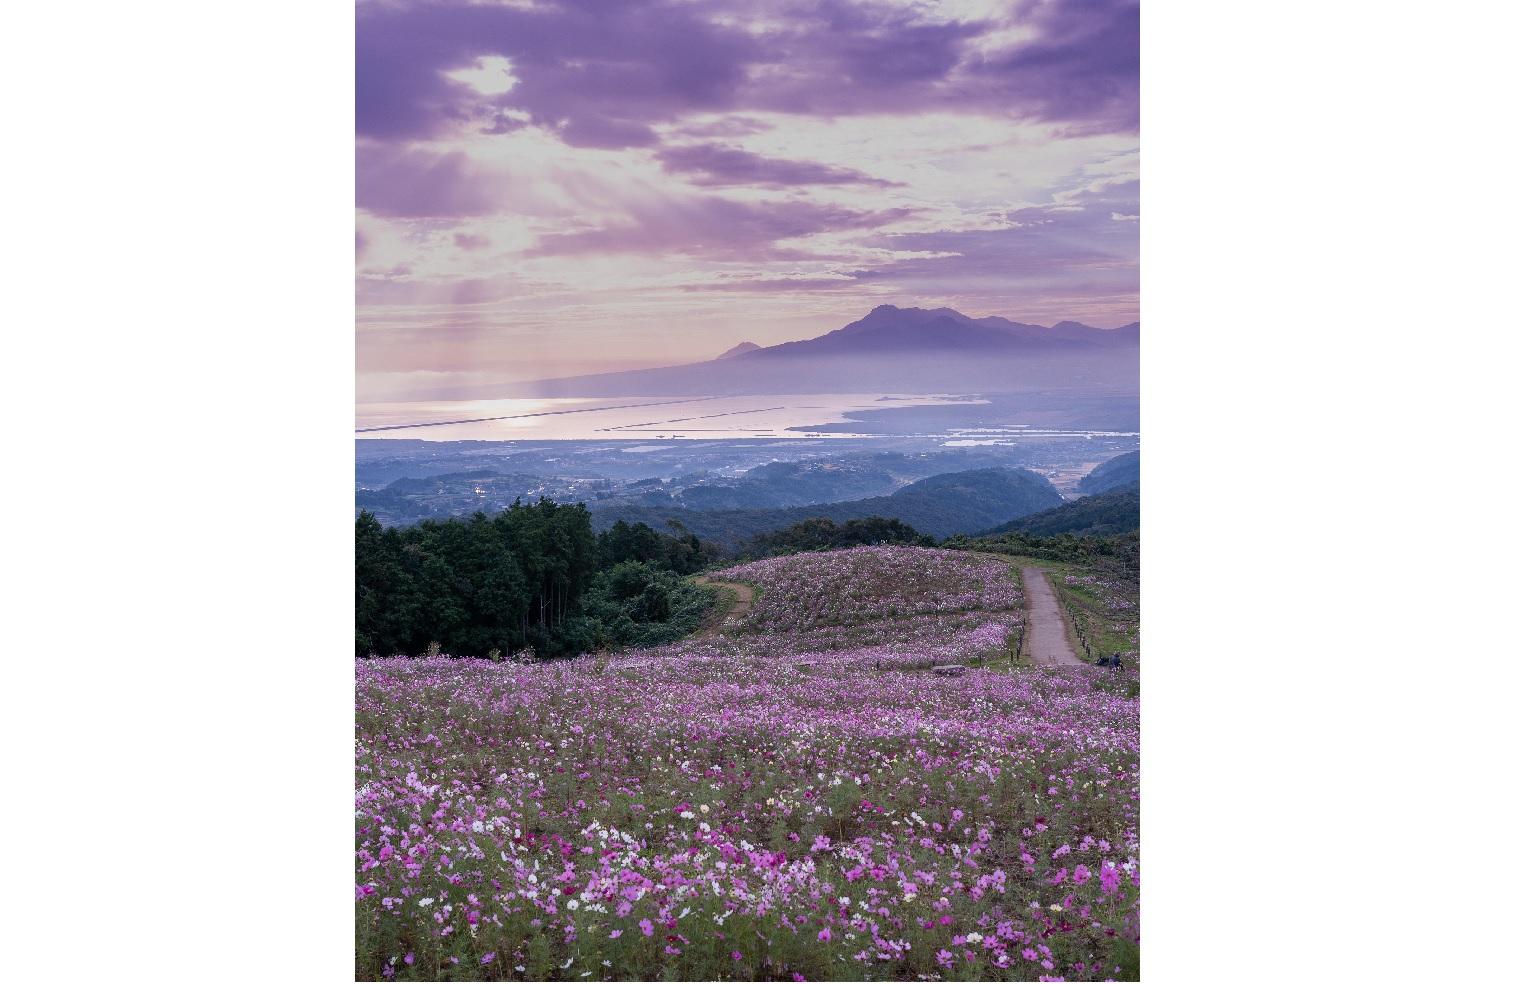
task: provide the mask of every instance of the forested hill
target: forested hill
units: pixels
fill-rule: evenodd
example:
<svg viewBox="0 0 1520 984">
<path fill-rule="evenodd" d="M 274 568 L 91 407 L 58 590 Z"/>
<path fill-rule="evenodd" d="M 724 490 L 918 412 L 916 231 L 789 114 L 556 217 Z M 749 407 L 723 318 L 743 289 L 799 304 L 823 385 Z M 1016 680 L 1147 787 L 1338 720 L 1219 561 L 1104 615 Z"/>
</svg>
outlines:
<svg viewBox="0 0 1520 984">
<path fill-rule="evenodd" d="M 753 509 L 697 510 L 647 505 L 617 504 L 600 507 L 592 503 L 593 523 L 600 530 L 619 520 L 644 523 L 663 530 L 672 519 L 699 537 L 732 546 L 759 533 L 780 529 L 813 517 L 827 518 L 837 523 L 874 516 L 900 520 L 918 531 L 939 537 L 985 530 L 1000 523 L 1061 505 L 1061 497 L 1044 477 L 1023 469 L 992 468 L 936 475 L 907 485 L 890 495 L 848 501 L 783 508 Z"/>
<path fill-rule="evenodd" d="M 1106 536 L 1137 531 L 1140 525 L 1140 486 L 1136 483 L 1098 494 L 1086 496 L 1055 508 L 1016 519 L 991 530 L 991 534 L 1014 532 L 1043 536 L 1070 534 L 1085 536 Z"/>
<path fill-rule="evenodd" d="M 1078 486 L 1080 492 L 1091 495 L 1124 487 L 1140 482 L 1140 453 L 1136 451 L 1115 457 L 1101 464 L 1082 479 Z"/>
<path fill-rule="evenodd" d="M 494 515 L 385 527 L 370 513 L 362 513 L 355 523 L 356 655 L 419 655 L 432 648 L 457 656 L 499 658 L 529 646 L 544 655 L 561 655 L 627 645 L 658 645 L 693 632 L 712 601 L 711 592 L 684 578 L 715 561 L 715 551 L 690 535 L 674 536 L 643 527 L 618 524 L 596 536 L 586 507 L 543 500 L 531 505 L 516 504 Z"/>
</svg>

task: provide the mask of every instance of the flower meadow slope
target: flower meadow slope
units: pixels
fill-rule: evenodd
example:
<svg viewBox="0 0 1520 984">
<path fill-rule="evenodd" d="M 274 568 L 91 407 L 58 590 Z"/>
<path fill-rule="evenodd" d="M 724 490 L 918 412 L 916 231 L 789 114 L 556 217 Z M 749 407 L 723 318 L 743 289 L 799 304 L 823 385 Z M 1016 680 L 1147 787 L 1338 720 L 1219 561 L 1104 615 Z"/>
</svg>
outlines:
<svg viewBox="0 0 1520 984">
<path fill-rule="evenodd" d="M 1021 603 L 1018 588 L 1009 577 L 1007 566 L 997 560 L 958 551 L 895 547 L 860 547 L 831 553 L 790 555 L 765 559 L 719 572 L 717 578 L 750 582 L 762 590 L 759 601 L 738 627 L 742 631 L 788 631 L 824 625 L 854 624 L 923 613 L 980 610 L 1012 609 Z"/>
<path fill-rule="evenodd" d="M 907 667 L 997 651 L 1017 613 L 928 603 L 859 632 L 847 616 L 798 621 L 799 631 L 746 631 L 626 655 L 522 666 L 440 658 L 356 662 L 357 976 L 367 979 L 945 979 L 1078 980 L 1135 979 L 1138 954 L 1138 706 L 1103 671 L 1012 670 L 1005 659 L 948 679 Z M 760 604 L 783 597 L 785 577 L 739 568 L 765 589 Z M 792 562 L 840 571 L 858 560 L 817 554 Z M 856 592 L 843 611 L 872 609 L 871 592 Z M 888 577 L 861 576 L 883 596 L 900 569 Z M 931 550 L 892 561 L 939 565 Z"/>
</svg>

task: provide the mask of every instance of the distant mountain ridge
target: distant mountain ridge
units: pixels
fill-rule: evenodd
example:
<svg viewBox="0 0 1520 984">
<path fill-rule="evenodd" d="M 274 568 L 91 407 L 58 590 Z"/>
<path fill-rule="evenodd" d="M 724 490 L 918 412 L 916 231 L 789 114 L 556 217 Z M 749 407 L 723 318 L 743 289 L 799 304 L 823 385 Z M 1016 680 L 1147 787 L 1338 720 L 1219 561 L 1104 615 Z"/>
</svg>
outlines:
<svg viewBox="0 0 1520 984">
<path fill-rule="evenodd" d="M 1110 348 L 1138 345 L 1139 322 L 1109 331 L 1072 321 L 1063 321 L 1051 327 L 1020 323 L 994 316 L 975 319 L 949 308 L 926 309 L 881 305 L 856 322 L 816 338 L 784 343 L 751 351 L 746 357 L 752 360 L 841 353 L 878 354 L 896 351 L 918 351 L 1009 352 L 1043 350 Z"/>
<path fill-rule="evenodd" d="M 911 483 L 888 495 L 846 501 L 780 508 L 702 510 L 652 505 L 588 503 L 596 530 L 605 529 L 621 519 L 630 523 L 641 522 L 663 530 L 672 519 L 700 537 L 731 545 L 755 534 L 784 528 L 811 517 L 826 517 L 837 523 L 874 516 L 901 520 L 920 532 L 938 536 L 975 532 L 1012 519 L 1061 505 L 1061 497 L 1046 478 L 1024 469 L 989 468 L 936 475 Z"/>
<path fill-rule="evenodd" d="M 715 361 L 727 359 L 746 354 L 760 349 L 760 346 L 750 341 L 743 341 L 730 348 L 717 356 Z"/>
<path fill-rule="evenodd" d="M 1073 390 L 1094 394 L 1135 393 L 1138 388 L 1139 322 L 1112 329 L 1099 329 L 1068 319 L 1047 328 L 994 316 L 973 318 L 949 308 L 924 309 L 880 305 L 856 321 L 817 337 L 762 347 L 743 343 L 706 362 L 513 384 L 504 395 L 540 397 L 666 395 L 682 396 L 846 392 L 864 393 L 1001 392 Z"/>
<path fill-rule="evenodd" d="M 1117 456 L 1101 464 L 1081 479 L 1078 485 L 1078 490 L 1089 495 L 1100 493 L 1140 482 L 1140 453 L 1136 451 Z"/>
<path fill-rule="evenodd" d="M 1137 482 L 1077 499 L 1052 509 L 1015 519 L 988 531 L 988 535 L 1011 532 L 1042 536 L 1066 534 L 1085 536 L 1108 536 L 1136 531 L 1140 528 L 1140 487 Z"/>
</svg>

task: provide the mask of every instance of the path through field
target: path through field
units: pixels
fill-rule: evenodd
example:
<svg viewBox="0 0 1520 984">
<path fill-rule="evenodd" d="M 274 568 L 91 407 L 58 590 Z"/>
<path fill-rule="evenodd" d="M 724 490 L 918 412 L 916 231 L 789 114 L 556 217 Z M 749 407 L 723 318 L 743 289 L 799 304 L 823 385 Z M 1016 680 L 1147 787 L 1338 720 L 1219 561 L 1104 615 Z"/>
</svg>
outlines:
<svg viewBox="0 0 1520 984">
<path fill-rule="evenodd" d="M 1028 642 L 1029 653 L 1036 665 L 1054 667 L 1087 665 L 1076 656 L 1069 642 L 1060 608 L 1054 593 L 1041 569 L 1026 566 L 1022 571 L 1026 601 Z"/>
<path fill-rule="evenodd" d="M 695 634 L 695 638 L 708 638 L 718 635 L 725 625 L 735 623 L 745 615 L 753 605 L 755 594 L 752 586 L 740 582 L 717 580 L 702 574 L 694 579 L 697 583 L 705 585 L 733 590 L 737 596 L 735 603 L 722 617 Z"/>
</svg>

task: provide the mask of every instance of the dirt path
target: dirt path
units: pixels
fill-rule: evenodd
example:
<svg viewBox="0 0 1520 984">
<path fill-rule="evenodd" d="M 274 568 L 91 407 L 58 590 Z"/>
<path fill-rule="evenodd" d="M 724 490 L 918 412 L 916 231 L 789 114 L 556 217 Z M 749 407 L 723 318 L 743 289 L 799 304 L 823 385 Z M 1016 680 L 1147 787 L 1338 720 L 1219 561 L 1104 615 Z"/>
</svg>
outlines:
<svg viewBox="0 0 1520 984">
<path fill-rule="evenodd" d="M 703 575 L 694 579 L 696 583 L 735 591 L 737 597 L 735 602 L 723 617 L 704 627 L 694 634 L 693 638 L 708 638 L 718 635 L 725 626 L 736 622 L 744 616 L 753 605 L 755 594 L 753 587 L 744 583 L 719 580 Z"/>
<path fill-rule="evenodd" d="M 1086 665 L 1074 652 L 1067 637 L 1064 620 L 1057 599 L 1042 569 L 1026 566 L 1022 571 L 1026 604 L 1029 653 L 1035 665 L 1053 667 Z"/>
</svg>

